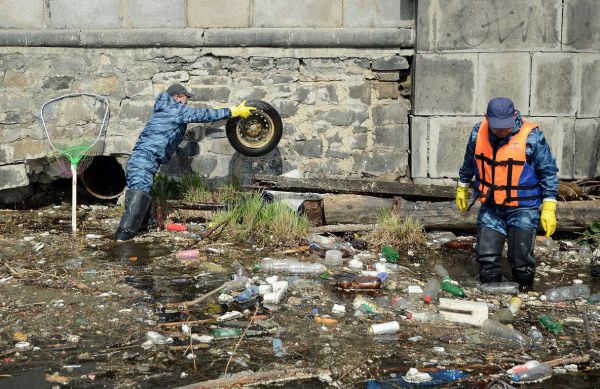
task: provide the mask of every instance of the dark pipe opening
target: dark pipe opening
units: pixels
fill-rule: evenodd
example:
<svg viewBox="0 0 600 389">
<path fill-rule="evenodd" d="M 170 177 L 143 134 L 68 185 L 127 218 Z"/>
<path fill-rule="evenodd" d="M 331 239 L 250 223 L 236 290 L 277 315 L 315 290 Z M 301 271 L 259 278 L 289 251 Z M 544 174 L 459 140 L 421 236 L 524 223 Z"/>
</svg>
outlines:
<svg viewBox="0 0 600 389">
<path fill-rule="evenodd" d="M 82 183 L 85 189 L 92 195 L 101 199 L 114 199 L 122 194 L 126 186 L 126 179 L 124 170 L 114 156 L 95 156 L 90 165 L 82 174 Z"/>
</svg>

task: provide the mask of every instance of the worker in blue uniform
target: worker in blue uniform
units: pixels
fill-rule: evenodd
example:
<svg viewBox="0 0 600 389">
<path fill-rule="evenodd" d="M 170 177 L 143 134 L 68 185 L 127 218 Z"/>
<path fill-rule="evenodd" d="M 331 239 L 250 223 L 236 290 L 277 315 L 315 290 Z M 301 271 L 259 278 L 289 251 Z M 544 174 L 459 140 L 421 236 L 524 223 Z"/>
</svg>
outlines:
<svg viewBox="0 0 600 389">
<path fill-rule="evenodd" d="M 150 119 L 140 134 L 134 147 L 126 166 L 127 190 L 125 196 L 125 211 L 116 232 L 115 240 L 120 241 L 132 239 L 139 229 L 151 203 L 151 191 L 154 177 L 161 165 L 169 162 L 177 147 L 184 137 L 188 123 L 200 123 L 213 122 L 239 116 L 246 119 L 255 108 L 245 105 L 245 101 L 235 107 L 217 109 L 193 108 L 187 105 L 188 101 L 193 96 L 182 84 L 173 84 L 156 98 Z"/>
</svg>

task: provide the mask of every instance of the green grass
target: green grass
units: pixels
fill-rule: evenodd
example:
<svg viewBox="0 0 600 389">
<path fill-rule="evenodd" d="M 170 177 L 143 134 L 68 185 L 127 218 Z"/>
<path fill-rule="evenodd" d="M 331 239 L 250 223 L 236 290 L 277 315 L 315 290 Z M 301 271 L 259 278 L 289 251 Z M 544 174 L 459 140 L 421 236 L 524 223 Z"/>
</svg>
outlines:
<svg viewBox="0 0 600 389">
<path fill-rule="evenodd" d="M 278 201 L 267 203 L 263 202 L 261 193 L 257 193 L 243 199 L 230 209 L 217 214 L 213 220 L 213 226 L 222 226 L 223 231 L 220 235 L 233 242 L 266 245 L 280 245 L 284 243 L 294 243 L 306 236 L 309 228 L 309 223 L 307 217 L 297 215 L 295 211 L 285 204 Z"/>
<path fill-rule="evenodd" d="M 409 216 L 402 220 L 396 215 L 389 210 L 382 210 L 376 229 L 366 235 L 365 239 L 370 242 L 373 246 L 380 247 L 384 245 L 405 249 L 423 247 L 426 242 L 426 237 L 423 225 L 420 220 L 412 216 Z"/>
</svg>

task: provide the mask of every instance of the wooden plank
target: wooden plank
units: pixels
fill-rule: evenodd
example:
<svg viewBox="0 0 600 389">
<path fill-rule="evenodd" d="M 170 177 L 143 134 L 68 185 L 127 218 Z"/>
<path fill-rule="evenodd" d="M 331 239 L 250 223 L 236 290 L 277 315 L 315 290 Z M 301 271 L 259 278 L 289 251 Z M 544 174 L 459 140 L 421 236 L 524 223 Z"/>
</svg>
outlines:
<svg viewBox="0 0 600 389">
<path fill-rule="evenodd" d="M 370 195 L 376 195 L 389 197 L 396 196 L 412 196 L 424 198 L 428 198 L 451 199 L 455 198 L 456 189 L 452 186 L 439 186 L 368 180 L 327 178 L 323 177 L 315 178 L 295 178 L 258 174 L 253 176 L 252 181 L 256 184 L 263 188 L 290 191 L 312 192 L 319 193 L 340 193 Z"/>
<path fill-rule="evenodd" d="M 323 204 L 325 224 L 368 224 L 377 223 L 382 210 L 391 210 L 394 204 L 394 200 L 389 198 L 382 198 L 378 197 L 349 194 L 327 194 L 323 196 Z"/>
<path fill-rule="evenodd" d="M 191 203 L 182 201 L 174 200 L 167 200 L 167 204 L 174 209 L 180 209 L 203 210 L 223 210 L 227 209 L 227 204 L 223 203 Z"/>
</svg>

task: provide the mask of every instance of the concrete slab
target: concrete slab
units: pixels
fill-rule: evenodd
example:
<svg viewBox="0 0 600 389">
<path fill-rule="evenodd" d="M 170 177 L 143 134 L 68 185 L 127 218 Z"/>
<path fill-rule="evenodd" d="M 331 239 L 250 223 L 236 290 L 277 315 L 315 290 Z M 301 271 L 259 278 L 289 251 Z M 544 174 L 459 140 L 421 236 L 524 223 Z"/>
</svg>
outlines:
<svg viewBox="0 0 600 389">
<path fill-rule="evenodd" d="M 477 54 L 451 54 L 437 55 L 421 54 L 416 56 L 414 86 L 414 105 L 413 114 L 418 115 L 472 115 L 476 113 L 476 90 Z"/>
<path fill-rule="evenodd" d="M 21 187 L 29 185 L 30 182 L 27 174 L 27 170 L 25 164 L 14 164 L 8 165 L 0 166 L 0 190 Z"/>
<path fill-rule="evenodd" d="M 305 0 L 301 2 L 291 2 L 288 0 L 254 0 L 251 15 L 254 27 L 318 27 L 322 28 L 329 27 L 342 27 L 342 0 L 331 0 L 326 2 L 318 0 Z"/>
<path fill-rule="evenodd" d="M 43 28 L 44 16 L 43 2 L 36 0 L 4 0 L 2 3 L 2 11 L 0 14 L 0 29 L 24 29 Z"/>
<path fill-rule="evenodd" d="M 343 27 L 349 28 L 360 27 L 370 27 L 374 28 L 389 27 L 409 27 L 413 26 L 414 12 L 414 0 L 372 0 L 368 1 L 360 0 L 345 0 L 343 4 Z"/>
<path fill-rule="evenodd" d="M 596 0 L 566 0 L 565 5 L 562 38 L 563 46 L 563 51 L 596 51 L 600 50 L 600 3 Z"/>
<path fill-rule="evenodd" d="M 580 89 L 578 99 L 577 117 L 582 118 L 596 118 L 600 116 L 600 54 L 578 54 L 578 76 L 580 84 Z"/>
<path fill-rule="evenodd" d="M 594 177 L 598 174 L 598 165 L 600 145 L 600 119 L 576 119 L 574 133 L 574 159 L 573 176 L 577 179 L 589 177 Z"/>
<path fill-rule="evenodd" d="M 205 28 L 211 27 L 215 28 L 228 27 L 250 27 L 250 0 L 221 0 L 217 2 L 213 0 L 187 0 L 187 15 L 188 27 Z M 235 12 L 224 12 L 224 10 L 235 10 Z"/>
<path fill-rule="evenodd" d="M 106 28 L 121 28 L 120 8 L 121 0 L 92 0 L 82 1 L 62 0 L 47 0 L 47 4 L 49 17 L 49 26 L 53 28 L 73 28 L 92 29 L 97 28 L 101 29 Z"/>
<path fill-rule="evenodd" d="M 574 116 L 577 108 L 576 95 L 577 85 L 575 81 L 576 78 L 575 55 L 566 53 L 534 53 L 532 65 L 531 107 L 530 111 L 531 115 L 542 116 Z"/>
<path fill-rule="evenodd" d="M 507 50 L 520 51 L 560 51 L 561 47 L 559 39 L 560 35 L 562 8 L 562 0 L 505 0 L 501 2 L 492 0 L 478 1 L 476 5 L 471 0 L 461 0 L 449 1 L 431 0 L 418 2 L 418 14 L 417 29 L 420 35 L 417 49 L 427 51 L 467 50 L 476 51 L 503 51 Z"/>
<path fill-rule="evenodd" d="M 477 122 L 481 121 L 482 117 L 431 117 L 429 125 L 429 177 L 434 178 L 457 178 L 459 170 L 463 163 L 466 146 L 472 128 Z"/>
<path fill-rule="evenodd" d="M 481 53 L 479 56 L 479 75 L 477 99 L 477 113 L 483 115 L 486 111 L 488 101 L 493 98 L 501 96 L 511 98 L 515 104 L 515 107 L 523 114 L 527 115 L 529 112 L 529 98 L 530 76 L 531 57 L 529 53 Z"/>
<path fill-rule="evenodd" d="M 136 28 L 182 28 L 186 27 L 186 15 L 185 0 L 163 0 L 159 1 L 137 0 L 129 0 L 127 12 L 131 27 Z"/>
<path fill-rule="evenodd" d="M 410 124 L 411 122 L 410 130 L 411 134 L 410 138 L 411 146 L 410 144 L 411 162 L 411 176 L 414 178 L 426 178 L 428 171 L 428 133 L 429 117 L 410 116 Z"/>
<path fill-rule="evenodd" d="M 557 165 L 559 169 L 558 175 L 560 179 L 573 179 L 574 149 L 574 133 L 575 119 L 567 117 L 527 117 L 523 119 L 536 123 L 543 133 L 556 160 Z"/>
</svg>

